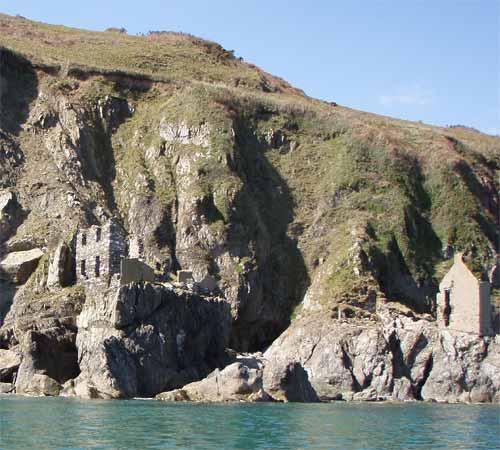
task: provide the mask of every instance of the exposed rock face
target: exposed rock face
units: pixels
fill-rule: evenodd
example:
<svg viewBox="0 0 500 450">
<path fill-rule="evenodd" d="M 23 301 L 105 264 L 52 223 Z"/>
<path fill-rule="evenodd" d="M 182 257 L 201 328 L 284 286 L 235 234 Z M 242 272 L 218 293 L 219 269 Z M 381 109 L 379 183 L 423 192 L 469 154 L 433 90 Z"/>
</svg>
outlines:
<svg viewBox="0 0 500 450">
<path fill-rule="evenodd" d="M 42 332 L 36 331 L 30 331 L 24 335 L 20 346 L 23 357 L 16 381 L 16 393 L 22 393 L 36 395 L 57 395 L 61 389 L 61 385 L 69 379 L 76 377 L 79 373 L 74 344 L 74 335 L 69 334 L 63 327 L 46 329 Z"/>
<path fill-rule="evenodd" d="M 21 213 L 22 211 L 20 206 L 17 202 L 16 196 L 11 191 L 0 191 L 0 243 L 8 238 L 18 224 L 21 218 Z"/>
<path fill-rule="evenodd" d="M 421 395 L 422 399 L 443 402 L 493 402 L 498 403 L 500 399 L 500 339 L 496 338 L 490 340 L 482 339 L 465 334 L 442 331 L 439 341 L 435 342 L 432 357 L 433 365 L 428 378 L 422 388 Z"/>
<path fill-rule="evenodd" d="M 48 288 L 53 290 L 73 284 L 75 280 L 75 262 L 69 245 L 62 241 L 56 248 L 50 259 L 48 270 L 47 281 L 46 283 Z"/>
<path fill-rule="evenodd" d="M 277 359 L 267 362 L 264 374 L 263 385 L 265 392 L 269 394 L 273 399 L 280 401 L 305 402 L 315 402 L 319 401 L 317 395 L 309 381 L 307 373 L 299 362 L 293 362 L 285 363 L 281 360 Z"/>
<path fill-rule="evenodd" d="M 14 374 L 18 372 L 17 371 L 21 362 L 21 356 L 19 352 L 10 350 L 6 350 L 0 349 L 0 382 L 12 382 L 14 378 Z"/>
<path fill-rule="evenodd" d="M 24 160 L 24 155 L 23 153 L 17 144 L 10 136 L 0 129 L 0 188 L 12 187 L 15 183 L 16 179 L 16 172 Z"/>
<path fill-rule="evenodd" d="M 13 283 L 20 284 L 24 284 L 36 268 L 39 260 L 43 256 L 43 252 L 39 249 L 34 249 L 25 251 L 9 253 L 0 263 L 0 277 Z"/>
<path fill-rule="evenodd" d="M 210 131 L 208 124 L 202 124 L 195 128 L 190 128 L 185 122 L 175 123 L 170 123 L 166 121 L 162 121 L 160 124 L 160 136 L 168 143 L 172 143 L 191 144 L 204 147 L 209 147 Z"/>
<path fill-rule="evenodd" d="M 229 127 L 233 127 L 231 135 L 226 131 L 224 137 L 231 155 L 225 156 L 216 148 L 212 139 L 208 139 L 209 124 L 193 125 L 189 127 L 184 123 L 173 125 L 163 119 L 160 124 L 160 134 L 168 143 L 163 155 L 146 151 L 147 162 L 158 179 L 173 178 L 176 190 L 175 227 L 170 238 L 170 245 L 175 244 L 170 253 L 180 267 L 191 270 L 196 282 L 201 283 L 209 277 L 217 276 L 218 282 L 211 290 L 218 288 L 231 305 L 233 318 L 232 347 L 242 351 L 252 351 L 270 343 L 286 325 L 294 301 L 298 301 L 297 284 L 306 282 L 292 275 L 299 273 L 307 279 L 303 263 L 286 235 L 286 228 L 291 217 L 286 209 L 291 200 L 272 180 L 275 174 L 258 151 L 265 148 L 246 126 L 239 128 L 229 117 L 222 117 Z M 157 218 L 159 205 L 146 206 L 152 209 L 144 226 L 144 202 L 132 202 L 128 215 L 134 233 L 139 233 L 153 221 L 166 228 Z M 207 166 L 217 167 L 224 184 L 201 176 Z M 159 172 L 165 163 L 171 171 L 167 174 Z M 294 271 L 283 270 L 291 262 Z M 267 181 L 262 184 L 254 182 L 259 177 Z M 183 151 L 190 148 L 194 151 Z"/>
<path fill-rule="evenodd" d="M 0 373 L 10 368 L 17 373 L 17 377 L 11 376 L 16 382 L 16 392 L 37 395 L 57 395 L 65 381 L 78 375 L 79 369 L 75 344 L 76 334 L 76 318 L 80 311 L 85 298 L 82 291 L 74 288 L 62 289 L 55 293 L 51 293 L 41 290 L 31 281 L 23 286 L 16 294 L 11 308 L 0 330 L 0 348 L 7 348 L 19 355 L 19 367 L 13 367 L 0 358 Z"/>
<path fill-rule="evenodd" d="M 83 292 L 78 286 L 64 289 L 54 293 L 42 290 L 37 292 L 37 286 L 31 281 L 17 291 L 12 306 L 5 318 L 3 325 L 0 329 L 0 348 L 11 348 L 20 344 L 23 340 L 25 335 L 31 331 L 41 332 L 60 328 L 70 336 L 76 337 L 76 319 L 81 310 L 85 297 Z"/>
<path fill-rule="evenodd" d="M 0 327 L 2 326 L 4 319 L 10 308 L 17 289 L 16 290 L 16 286 L 10 284 L 10 283 L 0 280 Z"/>
<path fill-rule="evenodd" d="M 77 343 L 81 373 L 76 380 L 66 386 L 65 394 L 86 397 L 115 398 L 128 398 L 138 396 L 152 396 L 162 391 L 182 386 L 187 383 L 201 378 L 223 362 L 230 329 L 230 312 L 226 303 L 214 298 L 203 298 L 191 293 L 159 285 L 145 284 L 129 284 L 118 289 L 113 287 L 103 295 L 95 292 L 90 295 L 78 320 L 79 329 Z"/>
<path fill-rule="evenodd" d="M 116 45 L 118 37 L 67 29 L 63 32 L 28 21 L 0 15 L 0 38 L 14 28 L 17 40 L 6 39 L 14 49 L 0 48 L 0 347 L 21 355 L 0 357 L 0 376 L 15 379 L 18 392 L 112 398 L 154 395 L 161 391 L 178 389 L 164 396 L 176 399 L 313 401 L 319 399 L 478 401 L 498 401 L 499 340 L 439 330 L 432 321 L 404 312 L 374 311 L 385 300 L 405 303 L 420 312 L 432 312 L 438 276 L 456 251 L 469 251 L 472 259 L 498 288 L 498 176 L 500 140 L 462 127 L 443 128 L 383 118 L 308 98 L 288 84 L 238 60 L 212 43 L 176 34 L 174 41 L 137 38 L 137 46 Z M 73 245 L 60 243 L 79 229 L 102 226 L 113 216 L 159 279 L 168 281 L 179 268 L 191 271 L 199 290 L 221 296 L 224 301 L 200 297 L 191 291 L 153 285 L 136 286 L 75 285 Z M 247 361 L 237 359 L 225 368 L 224 349 L 228 344 L 237 351 L 266 351 L 265 357 Z M 85 55 L 90 67 L 57 56 L 49 42 L 60 42 Z M 51 37 L 36 43 L 36 63 L 21 55 L 39 33 Z M 99 59 L 88 53 L 88 40 L 101 43 Z M 88 283 L 86 276 L 78 276 L 76 282 Z M 100 68 L 104 54 L 108 67 Z"/>
<path fill-rule="evenodd" d="M 203 380 L 185 385 L 180 389 L 159 394 L 155 398 L 159 400 L 170 401 L 195 401 L 206 402 L 243 401 L 262 401 L 271 399 L 264 393 L 262 380 L 263 368 L 263 362 L 261 358 L 249 355 L 238 357 L 236 362 L 229 364 L 222 370 L 217 369 L 211 373 Z"/>
<path fill-rule="evenodd" d="M 311 385 L 322 400 L 340 399 L 351 400 L 415 400 L 419 399 L 451 402 L 464 401 L 497 401 L 500 396 L 500 386 L 498 374 L 500 363 L 498 356 L 500 345 L 498 338 L 484 338 L 464 333 L 439 330 L 433 322 L 392 312 L 382 307 L 377 321 L 338 321 L 318 316 L 297 320 L 264 354 L 265 359 L 281 361 L 281 365 L 300 362 L 308 373 Z"/>
</svg>

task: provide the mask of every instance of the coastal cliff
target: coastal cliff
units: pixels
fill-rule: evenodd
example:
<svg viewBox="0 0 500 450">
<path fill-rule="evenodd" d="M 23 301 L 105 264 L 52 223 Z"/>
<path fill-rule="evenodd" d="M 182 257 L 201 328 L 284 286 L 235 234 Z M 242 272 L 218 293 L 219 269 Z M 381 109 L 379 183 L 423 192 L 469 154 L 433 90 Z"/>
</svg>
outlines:
<svg viewBox="0 0 500 450">
<path fill-rule="evenodd" d="M 75 30 L 0 15 L 0 390 L 39 395 L 76 395 L 88 398 L 155 397 L 170 400 L 220 401 L 417 400 L 480 402 L 500 401 L 500 340 L 441 328 L 437 322 L 435 301 L 439 283 L 460 251 L 476 277 L 492 284 L 491 305 L 499 307 L 498 276 L 500 139 L 461 126 L 444 128 L 383 117 L 312 99 L 286 82 L 236 58 L 217 44 L 179 33 L 156 32 L 143 36 Z M 144 263 L 153 270 L 157 281 L 119 285 L 114 278 L 95 286 L 80 280 L 76 249 L 77 231 L 106 224 L 112 217 L 130 239 L 140 242 Z M 192 271 L 194 285 L 174 283 L 179 269 Z"/>
</svg>

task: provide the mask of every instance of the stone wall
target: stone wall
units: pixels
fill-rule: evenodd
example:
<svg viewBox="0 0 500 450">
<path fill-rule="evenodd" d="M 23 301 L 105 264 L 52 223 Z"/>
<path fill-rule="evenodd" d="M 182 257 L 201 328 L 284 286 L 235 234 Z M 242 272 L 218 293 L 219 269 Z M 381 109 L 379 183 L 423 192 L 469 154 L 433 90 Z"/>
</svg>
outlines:
<svg viewBox="0 0 500 450">
<path fill-rule="evenodd" d="M 121 265 L 121 260 L 128 255 L 127 242 L 124 232 L 120 225 L 114 220 L 110 220 L 110 235 L 109 243 L 110 265 L 110 273 L 113 274 L 120 273 Z"/>
<path fill-rule="evenodd" d="M 189 270 L 180 270 L 178 271 L 177 272 L 177 281 L 179 282 L 186 283 L 190 281 L 193 281 L 193 272 Z"/>
<path fill-rule="evenodd" d="M 458 254 L 455 258 L 454 264 L 440 284 L 440 291 L 437 297 L 438 311 L 438 322 L 441 328 L 448 328 L 453 330 L 472 333 L 480 335 L 488 335 L 492 333 L 491 308 L 489 298 L 490 292 L 489 283 L 479 281 L 463 262 L 462 254 Z"/>
<path fill-rule="evenodd" d="M 121 262 L 121 273 L 120 284 L 123 285 L 135 282 L 155 282 L 155 277 L 154 270 L 149 266 L 143 262 L 138 259 L 134 258 L 124 258 Z"/>
<path fill-rule="evenodd" d="M 120 273 L 120 263 L 122 258 L 126 256 L 127 250 L 125 236 L 121 226 L 113 219 L 101 226 L 93 226 L 86 229 L 79 230 L 76 239 L 76 269 L 77 279 L 83 281 L 102 279 L 108 279 L 115 274 Z"/>
</svg>

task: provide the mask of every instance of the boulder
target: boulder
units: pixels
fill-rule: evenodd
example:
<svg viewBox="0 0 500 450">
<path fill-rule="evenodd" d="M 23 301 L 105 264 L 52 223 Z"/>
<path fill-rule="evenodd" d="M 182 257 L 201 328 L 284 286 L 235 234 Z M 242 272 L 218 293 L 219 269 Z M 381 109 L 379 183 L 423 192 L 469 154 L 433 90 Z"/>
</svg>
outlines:
<svg viewBox="0 0 500 450">
<path fill-rule="evenodd" d="M 234 401 L 258 401 L 262 400 L 266 397 L 262 390 L 262 382 L 263 362 L 259 357 L 238 357 L 237 361 L 228 365 L 222 370 L 217 369 L 211 373 L 203 380 L 185 385 L 182 389 L 178 389 L 173 391 L 158 394 L 155 398 L 159 400 L 170 401 L 190 401 L 211 402 Z"/>
<path fill-rule="evenodd" d="M 19 353 L 11 350 L 0 349 L 0 382 L 12 382 L 15 374 L 20 366 L 21 361 L 21 357 Z"/>
<path fill-rule="evenodd" d="M 4 242 L 15 229 L 21 218 L 22 210 L 17 201 L 15 194 L 9 191 L 0 191 L 0 242 Z"/>
<path fill-rule="evenodd" d="M 157 400 L 171 402 L 187 401 L 191 401 L 192 400 L 184 389 L 175 389 L 175 390 L 163 392 L 156 395 L 155 398 Z"/>
<path fill-rule="evenodd" d="M 9 253 L 0 263 L 0 278 L 16 284 L 24 284 L 35 270 L 41 257 L 44 255 L 41 249 L 33 249 L 32 250 Z"/>
<path fill-rule="evenodd" d="M 16 393 L 20 393 L 28 395 L 41 396 L 57 396 L 61 392 L 62 386 L 55 380 L 45 374 L 35 373 L 30 377 L 29 383 L 25 384 L 20 384 L 16 383 Z"/>
<path fill-rule="evenodd" d="M 14 389 L 14 385 L 11 383 L 0 382 L 0 394 L 2 394 L 11 393 Z"/>
<path fill-rule="evenodd" d="M 75 280 L 75 273 L 74 260 L 72 257 L 70 246 L 65 242 L 61 242 L 57 247 L 51 256 L 49 265 L 47 279 L 47 287 L 54 289 L 71 285 Z"/>
<path fill-rule="evenodd" d="M 68 334 L 61 327 L 43 331 L 30 331 L 25 334 L 21 343 L 22 359 L 16 380 L 16 393 L 20 393 L 36 395 L 58 395 L 62 384 L 77 375 L 79 370 L 74 347 L 74 336 Z"/>
<path fill-rule="evenodd" d="M 284 362 L 283 360 L 277 359 L 278 360 L 267 361 L 264 373 L 263 382 L 264 391 L 277 401 L 294 402 L 318 402 L 319 399 L 309 380 L 308 375 L 300 362 Z"/>
</svg>

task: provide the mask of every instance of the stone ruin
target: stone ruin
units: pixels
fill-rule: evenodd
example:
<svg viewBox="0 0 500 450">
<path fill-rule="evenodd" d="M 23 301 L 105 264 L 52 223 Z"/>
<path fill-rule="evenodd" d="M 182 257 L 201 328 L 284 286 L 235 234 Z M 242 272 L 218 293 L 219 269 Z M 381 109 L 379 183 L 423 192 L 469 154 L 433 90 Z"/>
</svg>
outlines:
<svg viewBox="0 0 500 450">
<path fill-rule="evenodd" d="M 102 226 L 92 226 L 86 229 L 80 229 L 77 234 L 76 239 L 76 269 L 77 279 L 84 282 L 92 280 L 107 279 L 111 278 L 116 274 L 120 274 L 120 265 L 121 261 L 127 254 L 127 249 L 125 233 L 115 218 L 110 220 Z"/>
<path fill-rule="evenodd" d="M 454 263 L 452 267 L 440 283 L 440 291 L 437 296 L 437 320 L 440 328 L 476 334 L 481 336 L 494 334 L 492 316 L 492 307 L 490 301 L 490 282 L 478 280 L 463 261 L 463 253 L 458 253 L 455 257 Z"/>
<path fill-rule="evenodd" d="M 181 270 L 177 271 L 177 281 L 181 283 L 187 283 L 191 281 L 192 283 L 194 280 L 192 271 L 186 270 Z"/>
<path fill-rule="evenodd" d="M 121 260 L 120 273 L 120 285 L 128 284 L 134 282 L 154 282 L 156 277 L 153 269 L 148 265 L 139 259 L 137 258 L 124 258 Z"/>
<path fill-rule="evenodd" d="M 128 239 L 124 230 L 116 219 L 114 217 L 101 226 L 95 225 L 78 231 L 76 237 L 76 279 L 88 285 L 92 283 L 105 283 L 109 285 L 115 277 L 121 286 L 134 282 L 155 282 L 156 278 L 153 268 L 144 262 L 144 245 L 142 240 L 136 237 Z M 195 282 L 192 271 L 188 270 L 179 270 L 177 274 L 178 282 L 186 284 L 192 283 L 203 293 L 213 293 L 217 287 L 217 282 L 212 276 L 208 275 L 201 281 Z"/>
<path fill-rule="evenodd" d="M 142 240 L 135 238 L 128 240 L 123 229 L 116 219 L 112 218 L 102 226 L 95 225 L 88 228 L 79 230 L 76 237 L 76 269 L 77 279 L 86 283 L 91 282 L 110 282 L 114 276 L 119 277 L 121 285 L 141 281 L 155 282 L 154 270 L 143 261 L 144 251 Z"/>
</svg>

